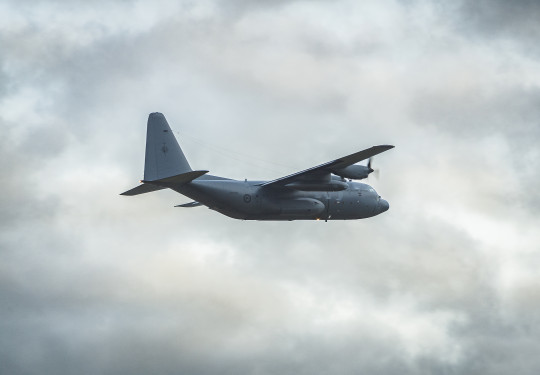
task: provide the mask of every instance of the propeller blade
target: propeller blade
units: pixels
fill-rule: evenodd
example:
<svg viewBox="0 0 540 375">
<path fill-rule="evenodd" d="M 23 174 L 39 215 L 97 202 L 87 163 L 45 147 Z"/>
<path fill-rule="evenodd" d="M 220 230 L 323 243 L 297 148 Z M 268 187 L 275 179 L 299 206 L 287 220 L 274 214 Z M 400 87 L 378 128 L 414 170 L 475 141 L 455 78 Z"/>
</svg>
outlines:
<svg viewBox="0 0 540 375">
<path fill-rule="evenodd" d="M 379 169 L 373 169 L 372 166 L 373 157 L 370 157 L 368 161 L 367 167 L 369 168 L 369 173 L 374 173 L 375 177 L 378 179 L 379 179 L 379 175 L 380 171 Z M 369 174 L 368 176 L 369 179 Z"/>
</svg>

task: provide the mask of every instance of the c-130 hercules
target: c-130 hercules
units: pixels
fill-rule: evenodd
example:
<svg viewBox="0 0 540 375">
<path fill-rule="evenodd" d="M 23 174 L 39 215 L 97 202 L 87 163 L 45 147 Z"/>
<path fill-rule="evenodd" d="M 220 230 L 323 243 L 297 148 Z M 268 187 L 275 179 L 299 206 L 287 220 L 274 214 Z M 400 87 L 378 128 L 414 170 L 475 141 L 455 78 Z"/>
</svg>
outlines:
<svg viewBox="0 0 540 375">
<path fill-rule="evenodd" d="M 338 220 L 361 219 L 375 216 L 388 210 L 389 206 L 388 202 L 380 197 L 371 186 L 350 180 L 366 178 L 373 170 L 370 163 L 366 166 L 354 164 L 395 147 L 390 145 L 381 145 L 372 147 L 302 171 L 269 181 L 241 181 L 210 175 L 207 170 L 192 170 L 163 114 L 159 113 L 151 113 L 148 117 L 144 175 L 143 184 L 121 194 L 131 196 L 169 188 L 194 200 L 175 207 L 194 207 L 204 205 L 229 217 L 244 220 Z"/>
</svg>

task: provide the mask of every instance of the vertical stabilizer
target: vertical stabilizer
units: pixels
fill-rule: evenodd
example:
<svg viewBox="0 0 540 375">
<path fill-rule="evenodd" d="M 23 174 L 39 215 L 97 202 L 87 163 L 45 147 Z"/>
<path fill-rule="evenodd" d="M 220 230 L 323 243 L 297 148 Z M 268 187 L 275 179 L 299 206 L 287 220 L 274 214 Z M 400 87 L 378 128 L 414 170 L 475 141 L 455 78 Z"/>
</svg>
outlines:
<svg viewBox="0 0 540 375">
<path fill-rule="evenodd" d="M 192 171 L 192 170 L 163 114 L 156 112 L 150 114 L 148 119 L 147 128 L 146 150 L 145 159 L 144 180 L 149 181 L 161 179 Z"/>
</svg>

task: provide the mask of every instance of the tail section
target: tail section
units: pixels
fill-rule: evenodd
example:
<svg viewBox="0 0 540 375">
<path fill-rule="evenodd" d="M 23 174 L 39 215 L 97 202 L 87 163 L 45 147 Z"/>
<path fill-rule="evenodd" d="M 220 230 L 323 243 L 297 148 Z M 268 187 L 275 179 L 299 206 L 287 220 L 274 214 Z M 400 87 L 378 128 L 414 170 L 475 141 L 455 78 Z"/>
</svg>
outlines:
<svg viewBox="0 0 540 375">
<path fill-rule="evenodd" d="M 162 113 L 154 112 L 149 115 L 147 126 L 147 132 L 145 162 L 144 177 L 144 181 L 149 181 L 157 180 L 181 174 L 192 171 L 192 170 L 179 145 L 170 127 Z"/>
<path fill-rule="evenodd" d="M 147 126 L 147 132 L 145 162 L 143 185 L 138 186 L 121 194 L 122 195 L 133 196 L 163 189 L 170 187 L 174 188 L 188 183 L 197 178 L 209 172 L 207 171 L 193 171 L 183 153 L 174 135 L 163 114 L 155 112 L 149 115 Z"/>
</svg>

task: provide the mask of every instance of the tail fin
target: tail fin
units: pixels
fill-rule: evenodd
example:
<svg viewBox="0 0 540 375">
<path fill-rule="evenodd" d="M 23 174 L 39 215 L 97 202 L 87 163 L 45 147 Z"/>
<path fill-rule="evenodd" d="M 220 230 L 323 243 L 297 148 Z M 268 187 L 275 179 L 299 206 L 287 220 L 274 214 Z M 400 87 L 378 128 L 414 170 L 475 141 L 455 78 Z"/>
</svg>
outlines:
<svg viewBox="0 0 540 375">
<path fill-rule="evenodd" d="M 192 170 L 179 145 L 170 127 L 162 113 L 155 112 L 150 114 L 147 123 L 147 132 L 145 162 L 144 177 L 144 181 L 150 181 L 157 180 L 181 174 L 192 171 Z"/>
<path fill-rule="evenodd" d="M 199 177 L 209 172 L 207 171 L 192 171 L 192 170 L 172 132 L 163 114 L 155 112 L 149 115 L 147 126 L 146 152 L 145 159 L 144 180 L 139 182 L 145 183 L 120 194 L 130 196 L 137 195 L 168 188 L 173 188 L 186 184 Z"/>
</svg>

